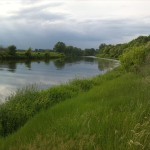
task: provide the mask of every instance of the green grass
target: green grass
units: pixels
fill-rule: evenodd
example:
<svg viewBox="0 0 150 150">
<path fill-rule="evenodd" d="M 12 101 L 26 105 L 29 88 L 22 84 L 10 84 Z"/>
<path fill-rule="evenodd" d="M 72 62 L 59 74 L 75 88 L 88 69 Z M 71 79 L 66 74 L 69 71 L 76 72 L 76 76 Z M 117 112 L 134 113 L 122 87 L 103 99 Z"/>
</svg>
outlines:
<svg viewBox="0 0 150 150">
<path fill-rule="evenodd" d="M 65 100 L 66 99 L 71 98 L 78 95 L 78 94 L 86 91 L 90 89 L 93 85 L 92 80 L 73 80 L 72 83 L 55 87 L 52 88 L 44 91 L 40 91 L 36 90 L 36 88 L 32 86 L 18 91 L 16 95 L 12 95 L 8 100 L 7 102 L 1 105 L 0 106 L 0 135 L 2 136 L 6 136 L 12 133 L 17 130 L 22 126 L 33 116 L 41 110 L 46 109 L 53 106 L 55 104 Z"/>
<path fill-rule="evenodd" d="M 27 123 L 16 132 L 4 138 L 0 137 L 0 149 L 5 150 L 5 149 L 18 150 L 65 150 L 71 149 L 72 150 L 119 150 L 150 150 L 150 100 L 149 90 L 150 91 L 149 77 L 148 73 L 138 75 L 133 73 L 127 73 L 116 70 L 105 75 L 81 82 L 80 80 L 75 81 L 69 85 L 64 85 L 53 89 L 53 92 L 47 91 L 40 98 L 41 92 L 37 97 L 38 101 L 34 100 L 39 104 L 40 103 L 47 104 L 43 101 L 49 92 L 49 99 L 59 99 L 57 104 L 50 106 L 49 104 L 44 107 L 41 105 L 43 109 L 40 109 L 36 115 L 28 119 Z"/>
</svg>

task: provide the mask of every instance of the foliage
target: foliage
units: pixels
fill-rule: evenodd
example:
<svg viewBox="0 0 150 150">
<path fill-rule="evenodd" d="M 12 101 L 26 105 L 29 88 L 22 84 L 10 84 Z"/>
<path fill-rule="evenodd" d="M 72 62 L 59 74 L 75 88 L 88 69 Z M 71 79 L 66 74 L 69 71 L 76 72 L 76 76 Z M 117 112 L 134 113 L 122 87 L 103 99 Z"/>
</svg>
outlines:
<svg viewBox="0 0 150 150">
<path fill-rule="evenodd" d="M 29 59 L 32 55 L 32 49 L 30 47 L 25 53 L 25 54 Z"/>
<path fill-rule="evenodd" d="M 150 49 L 149 44 L 145 46 L 143 46 L 133 47 L 122 55 L 120 58 L 121 64 L 124 69 L 128 71 L 135 71 L 137 72 L 142 64 L 144 64 L 147 56 L 148 56 L 148 53 L 150 53 Z"/>
<path fill-rule="evenodd" d="M 0 44 L 0 52 L 4 52 L 6 49 L 2 46 Z"/>
<path fill-rule="evenodd" d="M 139 37 L 135 39 L 128 43 L 122 44 L 110 45 L 112 44 L 106 45 L 108 44 L 102 43 L 99 47 L 99 52 L 98 56 L 100 57 L 111 58 L 119 59 L 120 56 L 127 51 L 131 50 L 129 49 L 134 49 L 134 47 L 142 46 L 146 46 L 150 41 L 150 36 L 139 36 Z"/>
<path fill-rule="evenodd" d="M 16 54 L 16 46 L 14 45 L 10 45 L 8 48 L 8 54 L 12 55 L 13 56 L 17 55 Z"/>
<path fill-rule="evenodd" d="M 49 59 L 50 57 L 50 53 L 49 52 L 45 52 L 45 59 Z"/>
<path fill-rule="evenodd" d="M 95 56 L 97 52 L 94 48 L 82 50 L 83 49 L 72 46 L 66 46 L 66 44 L 62 42 L 57 42 L 54 47 L 54 49 L 57 53 L 58 52 L 65 54 L 65 56 L 70 57 L 85 56 Z"/>
<path fill-rule="evenodd" d="M 85 49 L 84 52 L 84 56 L 95 56 L 96 54 L 96 50 L 93 48 L 89 49 Z"/>
<path fill-rule="evenodd" d="M 29 48 L 26 52 L 22 51 L 21 53 L 21 51 L 17 51 L 14 57 L 14 55 L 9 55 L 6 51 L 2 52 L 0 52 L 0 60 L 8 60 L 6 61 L 11 60 L 43 60 L 49 58 L 47 59 L 54 58 L 52 59 L 56 58 L 60 58 L 64 57 L 64 55 L 59 53 L 53 52 L 31 52 L 31 51 Z"/>
<path fill-rule="evenodd" d="M 82 56 L 83 55 L 83 51 L 79 48 L 71 46 L 66 46 L 65 55 L 68 56 L 74 57 L 75 55 L 75 57 L 78 56 Z"/>
<path fill-rule="evenodd" d="M 57 42 L 54 47 L 54 49 L 53 47 L 54 51 L 61 53 L 62 53 L 66 56 L 69 57 L 67 56 L 71 57 L 69 56 L 73 57 L 76 56 L 74 57 L 78 56 L 82 56 L 83 55 L 83 51 L 79 48 L 71 46 L 66 46 L 66 44 L 62 42 Z"/>
<path fill-rule="evenodd" d="M 64 53 L 66 48 L 66 47 L 65 43 L 61 42 L 57 42 L 54 47 L 54 49 L 53 47 L 54 51 L 61 53 Z"/>
</svg>

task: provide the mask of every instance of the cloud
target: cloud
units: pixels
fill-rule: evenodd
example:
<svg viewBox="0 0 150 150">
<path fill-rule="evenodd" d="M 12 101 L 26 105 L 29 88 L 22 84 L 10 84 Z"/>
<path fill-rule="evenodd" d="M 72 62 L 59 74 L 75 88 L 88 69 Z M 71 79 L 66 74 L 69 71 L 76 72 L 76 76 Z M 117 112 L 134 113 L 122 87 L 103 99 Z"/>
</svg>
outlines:
<svg viewBox="0 0 150 150">
<path fill-rule="evenodd" d="M 66 14 L 61 12 L 57 12 L 49 11 L 50 10 L 53 8 L 58 7 L 63 5 L 63 3 L 58 3 L 59 2 L 55 3 L 48 3 L 32 5 L 31 4 L 29 5 L 25 5 L 25 7 L 21 8 L 20 9 L 16 11 L 12 11 L 9 16 L 5 17 L 3 17 L 4 22 L 5 21 L 10 21 L 8 22 L 12 21 L 12 22 L 16 21 L 20 21 L 25 20 L 26 22 L 31 21 L 29 22 L 34 21 L 48 21 L 46 20 L 50 21 L 59 20 L 66 19 L 64 18 L 68 15 Z M 29 4 L 29 1 L 28 2 Z"/>
<path fill-rule="evenodd" d="M 68 1 L 64 0 L 48 1 L 50 0 L 29 0 L 25 1 L 21 0 L 14 0 L 13 2 L 7 1 L 10 3 L 3 2 L 3 7 L 0 6 L 0 9 L 4 9 L 3 13 L 0 14 L 1 23 L 0 26 L 1 32 L 0 37 L 2 45 L 6 45 L 15 44 L 19 48 L 27 48 L 30 46 L 34 48 L 53 48 L 54 44 L 58 41 L 63 41 L 68 45 L 72 45 L 83 48 L 88 47 L 92 47 L 97 48 L 100 43 L 116 43 L 125 42 L 130 40 L 134 37 L 142 34 L 146 35 L 150 33 L 150 28 L 149 30 L 150 22 L 149 16 L 150 12 L 149 7 L 150 2 L 145 0 L 143 1 L 137 1 L 133 0 L 131 1 L 115 0 L 109 1 L 111 0 L 93 0 L 95 1 L 87 0 L 89 1 L 82 0 L 78 1 L 72 0 Z"/>
<path fill-rule="evenodd" d="M 63 41 L 64 42 L 68 45 L 73 45 L 79 47 L 85 48 L 86 47 L 92 47 L 96 48 L 102 43 L 115 43 L 126 42 L 132 39 L 132 38 L 141 34 L 146 34 L 150 33 L 150 29 L 149 28 L 150 24 L 147 23 L 135 22 L 131 20 L 86 20 L 88 21 L 80 22 L 68 22 L 64 23 L 60 22 L 49 22 L 37 25 L 33 24 L 27 24 L 20 26 L 16 29 L 12 31 L 7 33 L 5 37 L 5 41 L 9 41 L 11 44 L 15 43 L 16 39 L 17 39 L 17 43 L 18 47 L 21 47 L 25 48 L 30 46 L 34 48 L 53 48 L 54 44 L 59 41 Z"/>
</svg>

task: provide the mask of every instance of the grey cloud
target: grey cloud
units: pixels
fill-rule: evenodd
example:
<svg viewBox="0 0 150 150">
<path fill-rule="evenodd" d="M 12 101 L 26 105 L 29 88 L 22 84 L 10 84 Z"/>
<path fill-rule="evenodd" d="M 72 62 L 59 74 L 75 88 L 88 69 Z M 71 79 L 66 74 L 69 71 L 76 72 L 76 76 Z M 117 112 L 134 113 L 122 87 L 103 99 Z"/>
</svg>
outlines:
<svg viewBox="0 0 150 150">
<path fill-rule="evenodd" d="M 8 44 L 13 44 L 17 45 L 18 48 L 27 48 L 30 46 L 34 48 L 53 48 L 54 44 L 59 41 L 64 41 L 67 45 L 71 45 L 83 48 L 90 47 L 98 48 L 98 46 L 102 43 L 121 43 L 126 42 L 132 39 L 133 37 L 144 34 L 149 34 L 150 32 L 150 23 L 143 23 L 143 21 L 133 20 L 117 19 L 119 20 L 104 20 L 97 19 L 93 20 L 86 20 L 82 22 L 72 21 L 64 23 L 57 23 L 57 22 L 52 25 L 48 25 L 43 28 L 42 29 L 39 23 L 39 25 L 33 24 L 35 25 L 27 24 L 21 25 L 17 25 L 16 29 L 11 31 L 7 31 L 7 27 L 5 30 L 5 37 L 3 32 L 3 38 L 0 34 L 1 42 L 3 43 Z M 1 29 L 1 24 L 0 27 Z"/>
<path fill-rule="evenodd" d="M 10 19 L 14 20 L 14 19 L 19 21 L 24 20 L 28 22 L 29 21 L 36 21 L 34 20 L 41 21 L 48 21 L 46 20 L 50 21 L 59 20 L 65 19 L 66 15 L 64 14 L 57 13 L 59 14 L 49 12 L 37 11 L 33 11 L 31 12 L 29 14 L 29 12 L 17 14 L 18 15 L 11 16 L 11 17 Z"/>
<path fill-rule="evenodd" d="M 44 10 L 49 9 L 51 10 L 51 8 L 56 7 L 63 5 L 63 3 L 61 2 L 57 2 L 55 3 L 50 3 L 44 4 L 37 6 L 38 5 L 33 5 L 33 7 L 30 3 L 30 7 L 24 8 L 18 11 L 12 12 L 12 15 L 8 17 L 2 18 L 0 18 L 6 21 L 11 21 L 9 20 L 16 21 L 20 21 L 25 20 L 27 22 L 36 21 L 34 20 L 39 21 L 45 21 L 43 20 L 48 21 L 46 20 L 51 21 L 60 20 L 65 19 L 68 15 L 69 14 L 59 13 L 55 13 L 51 11 L 49 12 Z"/>
<path fill-rule="evenodd" d="M 39 6 L 30 4 L 29 6 L 31 7 L 25 8 L 17 12 L 18 13 L 20 14 L 25 13 L 32 13 L 34 11 L 39 11 L 43 10 L 47 8 L 51 8 L 61 6 L 64 4 L 61 2 L 57 2 L 53 3 L 48 3 L 40 5 Z M 33 1 L 31 0 L 31 4 Z"/>
</svg>

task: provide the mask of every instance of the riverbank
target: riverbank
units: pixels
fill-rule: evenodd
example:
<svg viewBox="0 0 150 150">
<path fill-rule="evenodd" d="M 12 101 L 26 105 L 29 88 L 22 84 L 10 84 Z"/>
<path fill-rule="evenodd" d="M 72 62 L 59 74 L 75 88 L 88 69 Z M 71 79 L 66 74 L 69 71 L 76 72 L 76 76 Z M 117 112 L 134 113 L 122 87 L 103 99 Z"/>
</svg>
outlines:
<svg viewBox="0 0 150 150">
<path fill-rule="evenodd" d="M 5 61 L 0 61 L 0 84 L 0 101 L 4 102 L 6 98 L 17 91 L 17 89 L 20 89 L 29 85 L 36 84 L 39 89 L 45 89 L 64 83 L 69 82 L 69 81 L 74 79 L 75 78 L 91 78 L 94 76 L 106 73 L 108 70 L 112 69 L 115 65 L 115 63 L 98 59 L 98 60 L 91 58 L 84 58 L 80 57 L 78 58 L 68 58 L 41 60 L 35 60 L 29 61 L 31 60 Z"/>
<path fill-rule="evenodd" d="M 37 60 L 52 59 L 60 58 L 64 57 L 64 55 L 59 53 L 53 52 L 31 52 L 29 55 L 28 53 L 23 51 L 24 52 L 16 52 L 16 53 L 15 55 L 11 55 L 6 52 L 1 52 L 0 55 L 0 61 L 1 61 L 8 60 L 6 61 L 13 60 Z"/>
<path fill-rule="evenodd" d="M 9 133 L 12 129 L 16 129 L 18 126 L 18 131 L 4 138 L 0 137 L 0 149 L 12 149 L 19 150 L 27 149 L 31 150 L 36 149 L 90 149 L 113 150 L 111 149 L 120 150 L 118 149 L 125 150 L 142 149 L 146 150 L 150 148 L 149 142 L 150 140 L 150 115 L 149 117 L 150 111 L 149 109 L 150 105 L 149 101 L 150 97 L 149 90 L 150 92 L 149 77 L 148 70 L 141 74 L 128 73 L 118 68 L 102 76 L 96 77 L 90 80 L 77 80 L 72 82 L 71 84 L 59 86 L 46 91 L 38 92 L 35 90 L 27 89 L 20 92 L 15 96 L 11 98 L 11 101 L 6 104 L 5 107 L 1 107 L 1 122 L 5 126 L 5 130 L 1 127 L 1 133 Z M 26 124 L 20 128 L 26 121 Z"/>
</svg>

